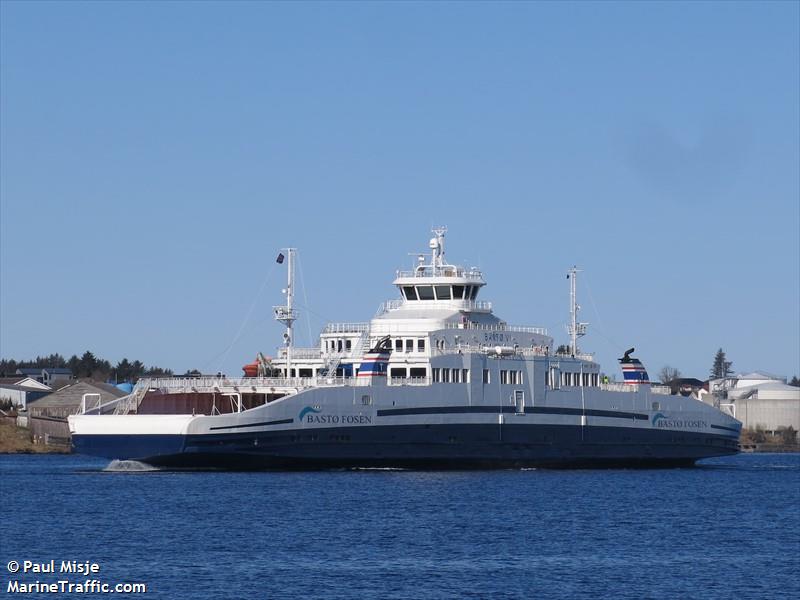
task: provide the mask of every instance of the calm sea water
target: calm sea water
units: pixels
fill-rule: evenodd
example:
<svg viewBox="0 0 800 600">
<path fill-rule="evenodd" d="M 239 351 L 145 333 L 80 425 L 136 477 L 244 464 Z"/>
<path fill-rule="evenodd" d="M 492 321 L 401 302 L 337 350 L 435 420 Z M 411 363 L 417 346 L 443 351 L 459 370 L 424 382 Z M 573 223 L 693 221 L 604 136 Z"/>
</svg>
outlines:
<svg viewBox="0 0 800 600">
<path fill-rule="evenodd" d="M 800 455 L 753 454 L 714 460 L 694 469 L 655 470 L 555 471 L 542 470 L 463 472 L 365 471 L 272 473 L 107 472 L 106 462 L 79 456 L 0 456 L 0 496 L 4 513 L 0 541 L 3 595 L 11 578 L 21 582 L 69 580 L 83 583 L 85 576 L 57 574 L 9 575 L 7 561 L 93 561 L 102 568 L 93 578 L 109 583 L 144 582 L 149 589 L 143 598 L 659 598 L 800 598 Z M 72 597 L 61 593 L 33 597 Z"/>
</svg>

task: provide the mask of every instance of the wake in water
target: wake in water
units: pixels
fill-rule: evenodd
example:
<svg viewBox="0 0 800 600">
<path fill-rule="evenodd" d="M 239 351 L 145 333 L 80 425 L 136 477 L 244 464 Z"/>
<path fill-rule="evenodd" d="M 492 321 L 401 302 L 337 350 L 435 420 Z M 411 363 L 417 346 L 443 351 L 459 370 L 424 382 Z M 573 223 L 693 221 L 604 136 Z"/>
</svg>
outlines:
<svg viewBox="0 0 800 600">
<path fill-rule="evenodd" d="M 132 460 L 115 460 L 110 461 L 112 462 L 103 469 L 104 472 L 129 472 L 133 473 L 138 472 L 144 472 L 159 471 L 159 468 L 143 462 Z"/>
</svg>

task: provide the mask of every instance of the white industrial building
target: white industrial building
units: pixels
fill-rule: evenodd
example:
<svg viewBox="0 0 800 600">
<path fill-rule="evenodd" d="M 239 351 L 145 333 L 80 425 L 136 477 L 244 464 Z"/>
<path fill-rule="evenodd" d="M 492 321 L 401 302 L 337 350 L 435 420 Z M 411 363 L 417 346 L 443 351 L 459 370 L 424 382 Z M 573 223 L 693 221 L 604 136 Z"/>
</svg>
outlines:
<svg viewBox="0 0 800 600">
<path fill-rule="evenodd" d="M 742 422 L 744 429 L 759 430 L 772 433 L 791 427 L 796 431 L 800 430 L 800 387 L 787 385 L 786 379 L 763 372 L 753 372 L 709 381 L 709 397 L 715 398 L 720 407 Z"/>
<path fill-rule="evenodd" d="M 21 409 L 25 409 L 28 402 L 38 399 L 52 392 L 51 388 L 30 377 L 22 375 L 22 376 L 0 378 L 0 401 L 5 401 L 10 402 L 13 407 L 17 407 Z"/>
</svg>

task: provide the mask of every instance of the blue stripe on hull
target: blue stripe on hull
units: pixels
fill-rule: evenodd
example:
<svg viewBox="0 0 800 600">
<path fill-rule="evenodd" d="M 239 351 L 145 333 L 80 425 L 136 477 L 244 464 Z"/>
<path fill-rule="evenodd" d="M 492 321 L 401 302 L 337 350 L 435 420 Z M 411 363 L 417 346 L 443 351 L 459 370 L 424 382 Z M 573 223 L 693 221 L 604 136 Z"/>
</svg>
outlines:
<svg viewBox="0 0 800 600">
<path fill-rule="evenodd" d="M 72 446 L 76 453 L 97 456 L 113 459 L 135 459 L 139 457 L 152 457 L 178 455 L 184 451 L 186 436 L 164 434 L 166 435 L 72 435 Z"/>
<path fill-rule="evenodd" d="M 634 428 L 504 424 L 500 425 L 429 425 L 327 428 L 264 432 L 242 432 L 185 436 L 177 435 L 111 435 L 72 436 L 76 452 L 116 459 L 132 459 L 168 467 L 254 469 L 297 469 L 365 467 L 451 468 L 499 468 L 533 466 L 565 467 L 574 466 L 667 466 L 690 465 L 699 459 L 738 453 L 738 441 L 728 436 Z"/>
</svg>

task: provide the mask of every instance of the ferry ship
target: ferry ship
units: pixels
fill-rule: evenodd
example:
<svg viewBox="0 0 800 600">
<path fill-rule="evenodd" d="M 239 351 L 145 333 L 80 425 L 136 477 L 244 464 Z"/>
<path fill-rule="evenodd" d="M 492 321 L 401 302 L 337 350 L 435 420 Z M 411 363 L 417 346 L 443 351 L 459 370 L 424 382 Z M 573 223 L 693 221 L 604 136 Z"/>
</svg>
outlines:
<svg viewBox="0 0 800 600">
<path fill-rule="evenodd" d="M 293 469 L 390 467 L 423 469 L 442 468 L 595 467 L 626 466 L 664 467 L 693 465 L 697 460 L 737 453 L 741 422 L 715 408 L 689 397 L 669 395 L 669 388 L 651 385 L 645 366 L 628 351 L 619 359 L 624 381 L 609 383 L 592 356 L 581 351 L 577 341 L 587 332 L 587 323 L 579 322 L 576 290 L 577 268 L 569 270 L 570 300 L 569 344 L 554 348 L 553 338 L 541 327 L 511 325 L 494 314 L 492 304 L 478 298 L 486 284 L 481 270 L 449 264 L 445 258 L 445 228 L 436 228 L 426 253 L 417 256 L 413 269 L 397 272 L 394 281 L 400 297 L 383 304 L 369 323 L 327 323 L 314 348 L 294 347 L 294 267 L 296 251 L 290 247 L 277 256 L 287 269 L 286 303 L 274 308 L 275 318 L 285 326 L 284 341 L 273 360 L 259 354 L 256 362 L 245 367 L 245 378 L 212 377 L 140 379 L 130 395 L 95 407 L 85 396 L 80 414 L 68 417 L 73 446 L 78 453 L 172 468 Z"/>
</svg>

